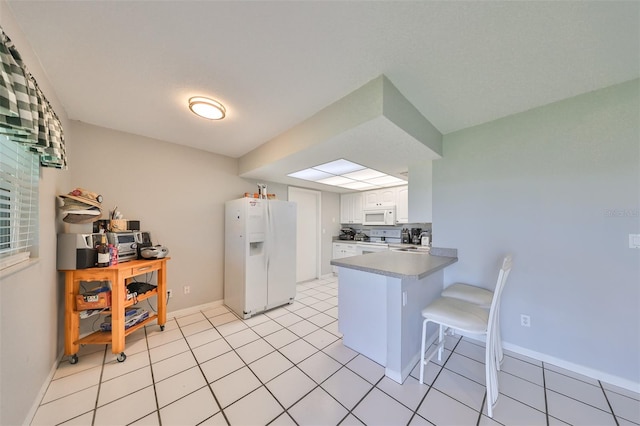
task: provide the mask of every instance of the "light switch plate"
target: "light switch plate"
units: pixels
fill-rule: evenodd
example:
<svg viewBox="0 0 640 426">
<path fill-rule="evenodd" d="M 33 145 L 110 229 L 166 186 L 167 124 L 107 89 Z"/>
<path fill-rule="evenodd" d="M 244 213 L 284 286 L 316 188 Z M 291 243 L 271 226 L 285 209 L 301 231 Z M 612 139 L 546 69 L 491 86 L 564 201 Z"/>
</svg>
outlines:
<svg viewBox="0 0 640 426">
<path fill-rule="evenodd" d="M 640 249 L 640 234 L 629 234 L 629 248 L 633 248 Z"/>
</svg>

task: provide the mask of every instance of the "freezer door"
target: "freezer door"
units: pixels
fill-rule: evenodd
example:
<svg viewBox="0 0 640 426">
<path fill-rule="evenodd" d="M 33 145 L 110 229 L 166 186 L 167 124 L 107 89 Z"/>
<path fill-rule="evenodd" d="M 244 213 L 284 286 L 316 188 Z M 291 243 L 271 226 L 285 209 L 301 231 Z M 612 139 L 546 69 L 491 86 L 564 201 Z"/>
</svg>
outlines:
<svg viewBox="0 0 640 426">
<path fill-rule="evenodd" d="M 226 203 L 225 208 L 225 240 L 224 285 L 224 303 L 231 309 L 241 316 L 245 306 L 245 274 L 246 270 L 245 263 L 245 248 L 246 205 L 238 200 L 234 200 Z"/>
<path fill-rule="evenodd" d="M 266 219 L 263 203 L 252 203 L 247 199 L 240 199 L 227 202 L 225 218 L 225 267 L 224 298 L 225 304 L 240 316 L 245 318 L 256 312 L 260 312 L 264 310 L 267 304 L 266 248 L 265 239 Z"/>
</svg>

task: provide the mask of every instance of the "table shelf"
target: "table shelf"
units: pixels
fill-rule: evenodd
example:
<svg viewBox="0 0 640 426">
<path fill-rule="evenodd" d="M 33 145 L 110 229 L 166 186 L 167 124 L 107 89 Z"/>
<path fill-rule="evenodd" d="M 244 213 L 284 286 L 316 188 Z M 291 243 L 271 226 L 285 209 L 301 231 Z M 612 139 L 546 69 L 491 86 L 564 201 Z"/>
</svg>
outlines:
<svg viewBox="0 0 640 426">
<path fill-rule="evenodd" d="M 75 364 L 78 360 L 77 354 L 80 345 L 93 344 L 111 344 L 113 353 L 118 355 L 118 361 L 125 361 L 125 337 L 155 320 L 163 331 L 166 319 L 166 265 L 169 258 L 161 259 L 134 260 L 107 267 L 75 270 L 62 270 L 65 274 L 65 355 L 71 356 L 71 362 Z M 81 338 L 79 336 L 80 314 L 75 305 L 76 297 L 79 293 L 81 281 L 109 281 L 111 285 L 111 307 L 100 314 L 111 314 L 112 331 L 97 331 Z M 131 327 L 125 329 L 125 309 L 137 303 L 148 299 L 157 295 L 157 313 Z M 131 278 L 157 271 L 157 288 L 126 301 L 126 285 Z"/>
<path fill-rule="evenodd" d="M 110 344 L 112 341 L 112 331 L 103 331 L 99 330 L 77 340 L 75 343 L 79 345 L 94 344 Z M 125 337 L 129 335 L 153 321 L 159 317 L 155 314 L 148 317 L 148 318 L 128 328 L 124 331 Z"/>
</svg>

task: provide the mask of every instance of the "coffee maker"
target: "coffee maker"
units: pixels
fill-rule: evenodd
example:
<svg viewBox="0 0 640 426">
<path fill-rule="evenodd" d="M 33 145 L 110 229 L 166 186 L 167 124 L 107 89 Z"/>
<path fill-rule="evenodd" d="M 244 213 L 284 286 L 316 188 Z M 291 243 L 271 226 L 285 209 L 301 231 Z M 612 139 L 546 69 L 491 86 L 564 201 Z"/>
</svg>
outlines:
<svg viewBox="0 0 640 426">
<path fill-rule="evenodd" d="M 422 228 L 411 228 L 411 234 L 410 232 L 411 238 L 411 243 L 417 245 L 421 244 L 421 239 L 420 235 L 422 232 Z"/>
<path fill-rule="evenodd" d="M 354 240 L 356 233 L 352 228 L 346 227 L 341 229 L 339 237 L 338 236 L 339 240 Z"/>
</svg>

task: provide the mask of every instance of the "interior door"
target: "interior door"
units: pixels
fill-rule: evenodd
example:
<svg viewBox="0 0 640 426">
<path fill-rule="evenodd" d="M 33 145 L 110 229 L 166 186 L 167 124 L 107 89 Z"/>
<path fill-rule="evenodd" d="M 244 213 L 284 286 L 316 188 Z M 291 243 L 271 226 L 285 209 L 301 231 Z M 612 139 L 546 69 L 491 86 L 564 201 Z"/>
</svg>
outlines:
<svg viewBox="0 0 640 426">
<path fill-rule="evenodd" d="M 297 250 L 296 281 L 301 282 L 319 278 L 320 272 L 320 191 L 289 187 L 289 201 L 296 202 L 298 207 L 297 212 L 297 233 L 296 237 L 297 245 Z"/>
</svg>

